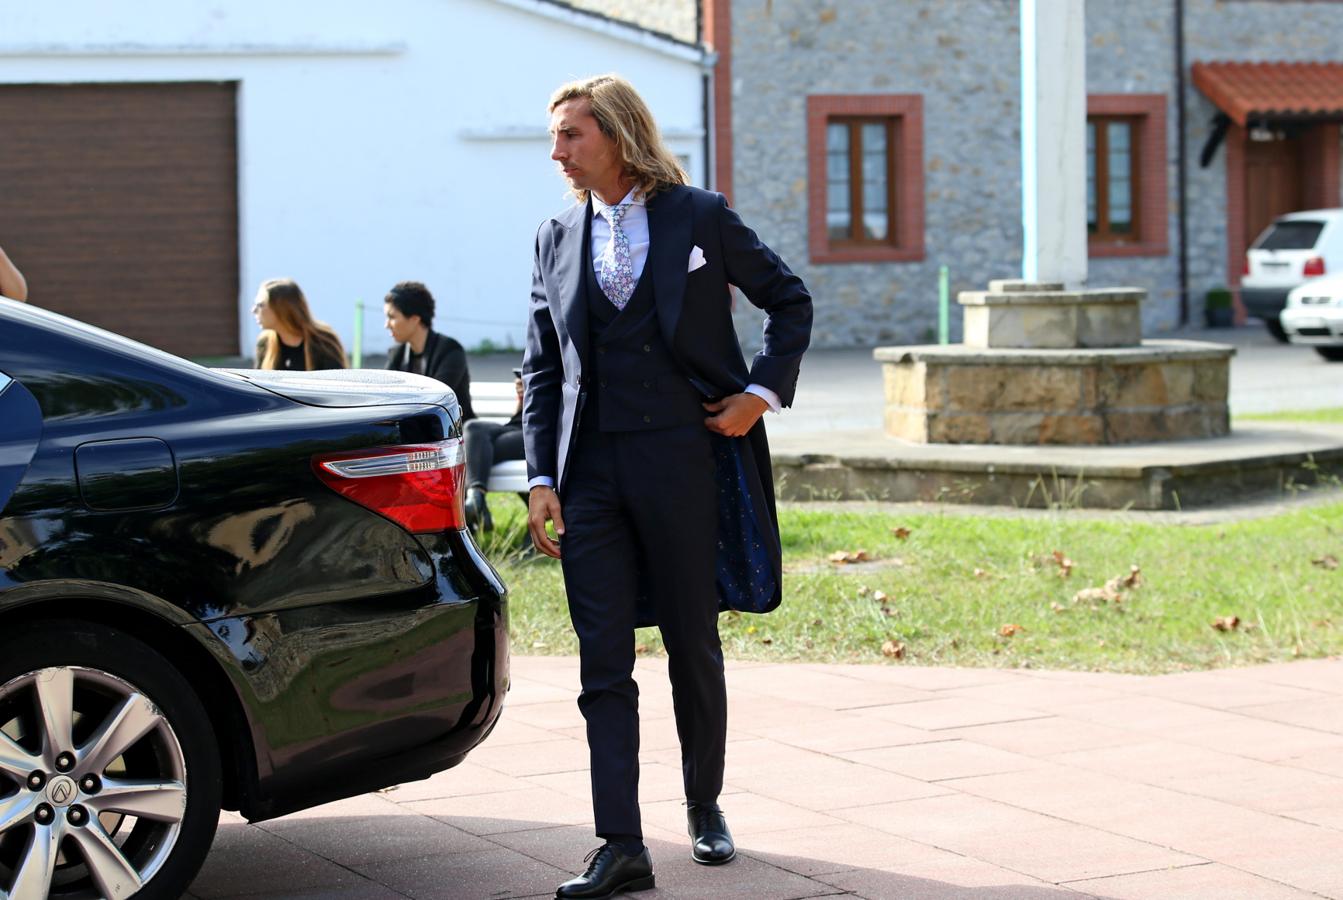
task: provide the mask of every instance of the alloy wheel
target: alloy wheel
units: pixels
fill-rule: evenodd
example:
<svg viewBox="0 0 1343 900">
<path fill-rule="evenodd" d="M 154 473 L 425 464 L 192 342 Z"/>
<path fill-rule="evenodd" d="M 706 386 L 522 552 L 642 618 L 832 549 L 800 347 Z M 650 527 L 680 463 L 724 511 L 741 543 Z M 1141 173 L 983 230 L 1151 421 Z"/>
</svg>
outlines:
<svg viewBox="0 0 1343 900">
<path fill-rule="evenodd" d="M 120 900 L 136 893 L 159 871 L 176 846 L 185 814 L 188 786 L 185 758 L 179 738 L 157 705 L 128 681 L 94 667 L 56 666 L 29 671 L 0 685 L 0 900 L 27 900 L 101 898 Z"/>
</svg>

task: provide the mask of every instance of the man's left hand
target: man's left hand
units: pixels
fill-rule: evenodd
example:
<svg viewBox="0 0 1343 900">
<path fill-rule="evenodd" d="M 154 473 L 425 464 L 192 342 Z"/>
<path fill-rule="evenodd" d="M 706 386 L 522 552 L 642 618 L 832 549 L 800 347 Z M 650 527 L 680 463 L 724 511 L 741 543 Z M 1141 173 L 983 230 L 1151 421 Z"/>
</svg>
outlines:
<svg viewBox="0 0 1343 900">
<path fill-rule="evenodd" d="M 763 398 L 753 393 L 738 393 L 726 397 L 721 400 L 702 404 L 706 410 L 715 414 L 705 420 L 705 426 L 714 432 L 731 438 L 746 434 L 769 407 Z"/>
</svg>

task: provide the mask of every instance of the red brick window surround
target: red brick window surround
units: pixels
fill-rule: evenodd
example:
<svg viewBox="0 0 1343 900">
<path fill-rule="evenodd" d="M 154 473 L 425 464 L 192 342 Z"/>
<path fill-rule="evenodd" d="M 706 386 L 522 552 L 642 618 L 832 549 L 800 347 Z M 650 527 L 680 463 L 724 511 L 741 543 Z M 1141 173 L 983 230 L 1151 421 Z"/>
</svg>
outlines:
<svg viewBox="0 0 1343 900">
<path fill-rule="evenodd" d="M 1087 135 L 1087 179 L 1089 256 L 1097 257 L 1163 256 L 1169 253 L 1167 195 L 1166 98 L 1161 94 L 1089 95 L 1088 100 Z"/>
<path fill-rule="evenodd" d="M 812 95 L 807 98 L 808 206 L 809 254 L 811 263 L 922 261 L 924 257 L 923 113 L 922 95 Z"/>
</svg>

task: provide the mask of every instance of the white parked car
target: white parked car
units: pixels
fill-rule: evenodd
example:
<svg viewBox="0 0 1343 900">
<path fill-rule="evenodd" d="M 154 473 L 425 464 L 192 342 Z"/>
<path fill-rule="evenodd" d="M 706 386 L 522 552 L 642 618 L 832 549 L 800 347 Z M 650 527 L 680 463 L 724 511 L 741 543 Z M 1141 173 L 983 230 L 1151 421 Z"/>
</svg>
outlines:
<svg viewBox="0 0 1343 900">
<path fill-rule="evenodd" d="M 1336 275 L 1312 280 L 1290 291 L 1280 319 L 1284 332 L 1292 343 L 1313 346 L 1321 356 L 1330 361 L 1343 362 L 1343 271 Z"/>
<path fill-rule="evenodd" d="M 1326 209 L 1291 213 L 1278 217 L 1255 241 L 1247 252 L 1240 289 L 1242 302 L 1250 314 L 1263 320 L 1271 334 L 1279 340 L 1286 341 L 1287 337 L 1280 320 L 1289 292 L 1305 282 L 1325 276 L 1343 273 L 1343 209 Z"/>
</svg>

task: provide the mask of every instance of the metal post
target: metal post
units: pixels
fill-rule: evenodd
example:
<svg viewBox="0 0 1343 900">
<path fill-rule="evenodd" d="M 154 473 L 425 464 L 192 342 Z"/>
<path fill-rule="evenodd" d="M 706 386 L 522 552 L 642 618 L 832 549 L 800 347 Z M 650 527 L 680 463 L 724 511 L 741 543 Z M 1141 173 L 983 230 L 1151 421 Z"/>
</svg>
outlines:
<svg viewBox="0 0 1343 900">
<path fill-rule="evenodd" d="M 941 265 L 939 271 L 939 295 L 938 330 L 939 344 L 946 346 L 949 342 L 949 270 L 947 265 Z"/>
<path fill-rule="evenodd" d="M 360 299 L 355 300 L 354 330 L 351 360 L 351 367 L 357 369 L 362 367 L 362 346 L 364 326 L 364 302 Z"/>
</svg>

